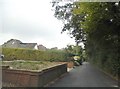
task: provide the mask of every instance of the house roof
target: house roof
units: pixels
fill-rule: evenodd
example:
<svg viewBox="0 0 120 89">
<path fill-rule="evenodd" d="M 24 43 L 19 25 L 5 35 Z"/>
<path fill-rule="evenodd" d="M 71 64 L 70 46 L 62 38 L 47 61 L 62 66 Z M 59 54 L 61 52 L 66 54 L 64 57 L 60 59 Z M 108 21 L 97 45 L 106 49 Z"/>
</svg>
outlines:
<svg viewBox="0 0 120 89">
<path fill-rule="evenodd" d="M 23 48 L 33 48 L 38 44 L 36 43 L 20 43 L 20 46 Z"/>
<path fill-rule="evenodd" d="M 20 48 L 28 48 L 32 49 L 36 47 L 35 46 L 38 44 L 36 43 L 23 43 L 19 40 L 15 39 L 11 39 L 9 40 L 3 44 L 3 46 L 6 45 L 5 47 L 9 47 Z M 11 43 L 12 42 L 12 44 L 8 44 Z"/>
</svg>

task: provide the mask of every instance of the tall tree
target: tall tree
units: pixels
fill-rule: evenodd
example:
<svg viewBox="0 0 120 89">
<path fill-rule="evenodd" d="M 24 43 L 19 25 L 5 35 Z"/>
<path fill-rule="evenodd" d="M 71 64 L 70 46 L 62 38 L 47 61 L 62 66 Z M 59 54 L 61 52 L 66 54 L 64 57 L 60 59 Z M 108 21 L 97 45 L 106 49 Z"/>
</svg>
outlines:
<svg viewBox="0 0 120 89">
<path fill-rule="evenodd" d="M 75 3 L 71 3 L 60 6 L 57 3 L 57 8 L 55 11 L 55 17 L 61 19 L 63 22 L 64 20 L 64 26 L 62 31 L 67 31 L 67 29 L 70 33 L 75 39 L 77 43 L 82 42 L 85 44 L 85 48 L 87 53 L 87 55 L 90 60 L 91 61 L 96 64 L 102 68 L 106 70 L 114 75 L 117 75 L 120 68 L 120 61 L 118 53 L 118 49 L 120 37 L 119 38 L 120 29 L 119 31 L 120 25 L 120 3 L 116 2 L 73 2 Z"/>
<path fill-rule="evenodd" d="M 84 21 L 84 18 L 85 14 L 74 14 L 73 12 L 73 8 L 78 8 L 79 6 L 79 4 L 77 3 L 68 3 L 64 5 L 59 5 L 59 2 L 53 2 L 53 6 L 55 7 L 55 14 L 54 14 L 56 18 L 63 21 L 64 25 L 63 30 L 62 28 L 62 32 L 67 31 L 69 31 L 69 35 L 70 34 L 72 38 L 75 38 L 75 40 L 77 43 L 84 42 L 86 39 L 85 31 L 81 28 L 80 27 L 81 23 L 80 25 L 80 21 Z"/>
</svg>

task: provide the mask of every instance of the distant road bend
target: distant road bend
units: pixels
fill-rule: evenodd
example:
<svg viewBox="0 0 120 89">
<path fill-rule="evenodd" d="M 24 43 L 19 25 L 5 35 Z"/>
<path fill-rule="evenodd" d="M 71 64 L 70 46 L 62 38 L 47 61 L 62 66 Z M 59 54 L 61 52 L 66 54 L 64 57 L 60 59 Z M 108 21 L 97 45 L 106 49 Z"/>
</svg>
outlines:
<svg viewBox="0 0 120 89">
<path fill-rule="evenodd" d="M 59 79 L 49 86 L 50 87 L 118 87 L 118 83 L 115 79 L 114 81 L 113 79 L 102 72 L 87 62 L 84 62 L 82 66 L 77 67 L 73 69 L 67 74 L 63 77 Z"/>
</svg>

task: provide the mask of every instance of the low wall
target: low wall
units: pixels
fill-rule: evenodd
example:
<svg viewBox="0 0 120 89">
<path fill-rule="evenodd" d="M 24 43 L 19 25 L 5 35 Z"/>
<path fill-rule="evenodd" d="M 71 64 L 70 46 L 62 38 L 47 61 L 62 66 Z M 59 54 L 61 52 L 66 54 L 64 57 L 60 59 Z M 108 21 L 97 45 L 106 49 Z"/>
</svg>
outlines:
<svg viewBox="0 0 120 89">
<path fill-rule="evenodd" d="M 50 82 L 54 80 L 62 75 L 67 72 L 67 64 L 65 63 L 63 64 L 62 64 L 46 69 L 43 70 L 38 72 L 32 71 L 18 70 L 3 68 L 2 71 L 2 82 L 14 84 L 15 86 L 22 87 L 42 87 L 49 83 Z"/>
</svg>

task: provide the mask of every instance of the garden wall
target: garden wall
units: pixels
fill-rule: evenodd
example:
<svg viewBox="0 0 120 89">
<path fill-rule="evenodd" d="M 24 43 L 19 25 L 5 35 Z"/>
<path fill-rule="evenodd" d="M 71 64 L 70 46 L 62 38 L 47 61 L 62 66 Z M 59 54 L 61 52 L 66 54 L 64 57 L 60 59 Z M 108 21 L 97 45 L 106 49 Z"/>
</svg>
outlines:
<svg viewBox="0 0 120 89">
<path fill-rule="evenodd" d="M 15 86 L 22 87 L 42 87 L 54 80 L 67 72 L 67 64 L 65 63 L 63 64 L 62 64 L 46 69 L 43 70 L 38 72 L 33 71 L 17 70 L 16 70 L 5 68 L 2 69 L 2 82 L 14 84 Z"/>
</svg>

